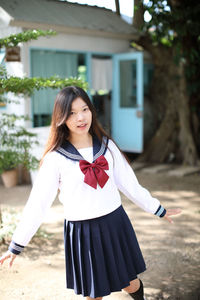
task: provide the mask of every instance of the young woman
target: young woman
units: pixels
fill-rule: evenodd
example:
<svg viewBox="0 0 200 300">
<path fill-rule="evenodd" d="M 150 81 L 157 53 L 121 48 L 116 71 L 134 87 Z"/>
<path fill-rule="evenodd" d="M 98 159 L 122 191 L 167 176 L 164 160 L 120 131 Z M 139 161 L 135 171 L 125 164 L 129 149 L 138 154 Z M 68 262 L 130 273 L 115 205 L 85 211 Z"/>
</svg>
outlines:
<svg viewBox="0 0 200 300">
<path fill-rule="evenodd" d="M 26 246 L 41 224 L 44 216 L 54 200 L 59 189 L 59 198 L 64 206 L 65 219 L 64 226 L 64 235 L 66 266 L 66 287 L 74 290 L 76 294 L 81 294 L 89 300 L 94 298 L 99 300 L 112 292 L 124 289 L 133 299 L 140 300 L 144 299 L 142 282 L 136 276 L 147 269 L 142 255 L 131 223 L 121 204 L 119 190 L 144 210 L 172 222 L 170 216 L 180 213 L 179 209 L 165 210 L 157 199 L 153 198 L 147 190 L 140 186 L 130 165 L 116 145 L 103 130 L 97 121 L 94 109 L 86 92 L 79 87 L 71 86 L 60 91 L 56 97 L 52 120 L 50 135 L 37 177 L 24 210 L 22 218 L 14 234 L 8 250 L 0 259 L 1 265 L 8 258 L 11 267 L 15 258 Z"/>
</svg>

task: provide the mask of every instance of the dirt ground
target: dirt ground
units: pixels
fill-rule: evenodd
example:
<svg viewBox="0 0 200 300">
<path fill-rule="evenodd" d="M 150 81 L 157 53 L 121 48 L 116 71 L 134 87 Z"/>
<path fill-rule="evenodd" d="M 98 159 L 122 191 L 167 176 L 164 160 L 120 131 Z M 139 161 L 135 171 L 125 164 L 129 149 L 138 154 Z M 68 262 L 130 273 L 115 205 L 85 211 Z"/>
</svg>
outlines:
<svg viewBox="0 0 200 300">
<path fill-rule="evenodd" d="M 133 224 L 147 265 L 147 271 L 140 276 L 144 283 L 145 287 L 145 294 L 148 300 L 160 300 L 164 299 L 179 300 L 200 300 L 200 242 L 200 181 L 199 174 L 191 175 L 183 178 L 169 177 L 162 173 L 154 175 L 148 175 L 141 172 L 135 172 L 141 184 L 150 190 L 153 196 L 159 198 L 162 204 L 167 208 L 181 207 L 182 211 L 181 215 L 174 217 L 174 224 L 169 224 L 164 220 L 144 212 L 129 200 L 123 198 L 123 205 Z M 50 210 L 48 215 L 44 221 L 43 228 L 47 231 L 54 234 L 52 239 L 41 239 L 34 238 L 22 254 L 18 256 L 13 267 L 9 270 L 7 262 L 0 268 L 0 300 L 74 300 L 82 299 L 82 296 L 76 296 L 72 290 L 66 290 L 65 283 L 64 249 L 63 242 L 63 212 L 62 205 L 56 200 Z M 9 189 L 7 189 L 0 185 L 1 208 L 13 208 L 18 211 L 21 211 L 28 197 L 31 187 L 30 185 L 19 186 Z M 106 300 L 112 299 L 125 300 L 131 299 L 129 295 L 124 292 L 116 292 L 104 298 Z M 0 245 L 0 254 L 7 250 L 7 245 Z"/>
</svg>

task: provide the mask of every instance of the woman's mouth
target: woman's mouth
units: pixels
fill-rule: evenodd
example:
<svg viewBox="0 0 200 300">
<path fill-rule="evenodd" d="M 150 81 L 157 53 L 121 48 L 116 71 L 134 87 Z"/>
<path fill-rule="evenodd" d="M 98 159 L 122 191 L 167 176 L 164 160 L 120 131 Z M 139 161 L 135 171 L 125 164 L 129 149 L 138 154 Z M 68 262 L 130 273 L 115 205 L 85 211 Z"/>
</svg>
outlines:
<svg viewBox="0 0 200 300">
<path fill-rule="evenodd" d="M 82 124 L 78 126 L 77 127 L 81 129 L 82 129 L 86 128 L 87 124 Z"/>
</svg>

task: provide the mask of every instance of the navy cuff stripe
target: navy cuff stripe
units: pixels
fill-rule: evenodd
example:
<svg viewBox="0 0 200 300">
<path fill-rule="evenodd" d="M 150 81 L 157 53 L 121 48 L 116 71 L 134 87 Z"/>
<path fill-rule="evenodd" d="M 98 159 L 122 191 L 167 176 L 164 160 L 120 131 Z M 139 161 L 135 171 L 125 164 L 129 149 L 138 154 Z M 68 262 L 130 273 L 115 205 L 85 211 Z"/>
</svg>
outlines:
<svg viewBox="0 0 200 300">
<path fill-rule="evenodd" d="M 160 205 L 155 213 L 155 215 L 160 216 L 158 217 L 163 217 L 166 213 L 166 209 L 162 206 Z"/>
<path fill-rule="evenodd" d="M 13 253 L 17 255 L 21 253 L 24 249 L 24 246 L 18 244 L 13 241 L 11 241 L 11 242 L 8 249 Z"/>
<path fill-rule="evenodd" d="M 164 217 L 166 213 L 166 209 L 165 208 L 163 212 L 160 216 L 160 217 Z"/>
</svg>

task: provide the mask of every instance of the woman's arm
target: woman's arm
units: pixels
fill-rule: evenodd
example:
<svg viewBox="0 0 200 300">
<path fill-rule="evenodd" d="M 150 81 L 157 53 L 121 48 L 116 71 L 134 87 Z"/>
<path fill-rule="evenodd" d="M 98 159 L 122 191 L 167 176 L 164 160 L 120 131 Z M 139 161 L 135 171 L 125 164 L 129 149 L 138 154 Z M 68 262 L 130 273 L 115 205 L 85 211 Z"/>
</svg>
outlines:
<svg viewBox="0 0 200 300">
<path fill-rule="evenodd" d="M 114 161 L 114 176 L 115 182 L 119 190 L 133 202 L 144 210 L 148 212 L 156 215 L 160 217 L 165 217 L 170 222 L 172 221 L 169 216 L 180 213 L 180 209 L 167 210 L 161 205 L 159 200 L 151 196 L 150 192 L 146 189 L 140 185 L 137 179 L 133 170 L 122 154 L 114 143 L 110 139 L 108 146 L 112 153 Z"/>
<path fill-rule="evenodd" d="M 55 153 L 51 153 L 46 155 L 42 165 L 39 170 L 37 177 L 35 181 L 28 200 L 25 207 L 20 221 L 13 235 L 8 251 L 1 257 L 0 261 L 1 265 L 6 259 L 10 259 L 10 266 L 11 266 L 16 256 L 15 255 L 19 254 L 29 242 L 38 229 L 42 222 L 48 210 L 52 204 L 57 194 L 58 189 L 59 185 L 59 174 L 57 157 Z"/>
</svg>

